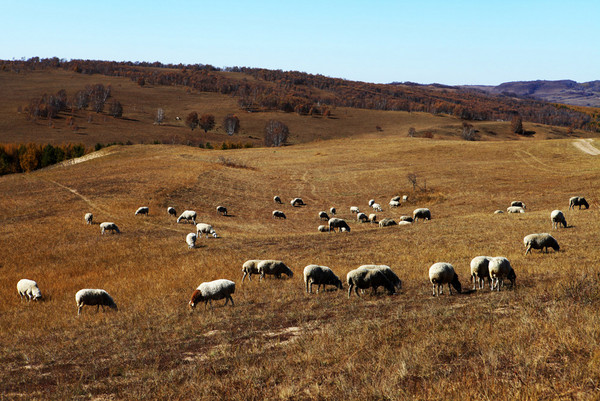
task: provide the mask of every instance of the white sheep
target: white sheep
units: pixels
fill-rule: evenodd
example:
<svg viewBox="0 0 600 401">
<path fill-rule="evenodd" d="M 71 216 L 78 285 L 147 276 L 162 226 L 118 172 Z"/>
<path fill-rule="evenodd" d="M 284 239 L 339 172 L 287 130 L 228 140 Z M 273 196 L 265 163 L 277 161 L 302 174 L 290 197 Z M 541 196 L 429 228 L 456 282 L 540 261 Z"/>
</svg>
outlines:
<svg viewBox="0 0 600 401">
<path fill-rule="evenodd" d="M 195 211 L 191 210 L 186 210 L 177 218 L 177 223 L 180 223 L 180 221 L 184 220 L 188 222 L 191 221 L 194 225 L 196 224 L 196 220 L 197 214 Z"/>
<path fill-rule="evenodd" d="M 493 257 L 489 262 L 489 273 L 491 280 L 491 288 L 492 292 L 495 288 L 499 292 L 501 286 L 504 286 L 504 279 L 506 278 L 511 281 L 512 287 L 514 290 L 516 275 L 509 261 L 504 257 Z"/>
<path fill-rule="evenodd" d="M 273 201 L 274 199 L 274 202 L 278 204 L 282 204 L 282 202 L 279 196 L 274 196 Z"/>
<path fill-rule="evenodd" d="M 545 249 L 547 254 L 549 247 L 553 249 L 558 252 L 560 247 L 556 239 L 548 233 L 537 233 L 535 234 L 531 234 L 524 237 L 524 245 L 526 246 L 526 250 L 525 255 L 529 253 L 531 249 L 540 249 L 542 253 Z"/>
<path fill-rule="evenodd" d="M 364 213 L 361 212 L 357 214 L 357 221 L 361 222 L 365 222 L 369 221 L 369 220 L 368 216 Z"/>
<path fill-rule="evenodd" d="M 412 217 L 410 216 L 404 215 L 399 218 L 399 221 L 403 221 L 411 223 L 414 221 Z"/>
<path fill-rule="evenodd" d="M 510 213 L 525 213 L 525 209 L 519 206 L 511 206 L 507 208 L 507 212 Z"/>
<path fill-rule="evenodd" d="M 168 207 L 167 209 L 167 213 L 172 216 L 176 216 L 177 212 L 176 214 L 176 209 L 173 207 Z"/>
<path fill-rule="evenodd" d="M 432 265 L 429 270 L 429 279 L 433 286 L 433 296 L 439 295 L 443 294 L 443 284 L 448 284 L 449 292 L 452 296 L 452 286 L 461 294 L 461 285 L 458 276 L 455 272 L 454 267 L 449 263 L 439 262 Z"/>
<path fill-rule="evenodd" d="M 394 286 L 382 271 L 375 269 L 369 269 L 362 267 L 349 271 L 346 276 L 348 287 L 348 297 L 349 299 L 353 288 L 356 295 L 359 296 L 358 289 L 363 289 L 372 288 L 375 293 L 377 288 L 381 286 L 387 289 L 390 295 L 395 293 L 395 288 Z"/>
<path fill-rule="evenodd" d="M 569 210 L 574 208 L 575 206 L 579 206 L 579 211 L 581 208 L 581 206 L 585 206 L 586 209 L 589 209 L 589 205 L 585 198 L 584 197 L 574 196 L 576 197 L 571 197 L 569 200 Z"/>
<path fill-rule="evenodd" d="M 84 217 L 86 224 L 92 224 L 93 218 L 93 214 L 91 213 L 86 213 Z"/>
<path fill-rule="evenodd" d="M 280 279 L 282 274 L 286 274 L 289 278 L 293 277 L 293 273 L 282 261 L 276 260 L 263 260 L 257 264 L 257 269 L 260 275 L 260 279 L 264 279 L 266 274 L 275 276 Z"/>
<path fill-rule="evenodd" d="M 400 202 L 401 198 L 400 196 L 395 196 L 391 198 L 390 203 L 393 202 Z"/>
<path fill-rule="evenodd" d="M 397 290 L 400 291 L 402 287 L 402 282 L 399 278 L 388 265 L 376 265 L 363 265 L 358 268 L 363 268 L 371 270 L 376 270 L 381 271 Z M 377 289 L 374 289 L 373 293 L 377 293 Z"/>
<path fill-rule="evenodd" d="M 381 212 L 383 211 L 381 205 L 378 203 L 373 203 L 371 206 L 374 211 Z"/>
<path fill-rule="evenodd" d="M 368 221 L 370 221 L 372 223 L 377 223 L 377 215 L 374 213 L 370 213 L 368 217 Z"/>
<path fill-rule="evenodd" d="M 317 283 L 317 292 L 318 294 L 320 289 L 322 285 L 324 290 L 325 285 L 332 285 L 339 289 L 343 288 L 341 280 L 333 272 L 329 267 L 312 264 L 306 266 L 303 271 L 306 288 L 307 293 L 312 293 L 312 285 Z"/>
<path fill-rule="evenodd" d="M 399 226 L 405 226 L 412 225 L 412 222 L 408 221 L 400 221 L 396 224 Z"/>
<path fill-rule="evenodd" d="M 200 223 L 196 224 L 196 231 L 198 238 L 202 238 L 202 234 L 206 234 L 206 238 L 208 238 L 210 234 L 211 235 L 215 238 L 217 238 L 217 234 L 214 229 L 210 224 L 204 223 Z"/>
<path fill-rule="evenodd" d="M 413 211 L 413 221 L 416 222 L 420 219 L 427 220 L 431 220 L 431 213 L 429 209 L 427 208 L 418 208 Z"/>
<path fill-rule="evenodd" d="M 351 206 L 350 208 L 350 212 L 353 213 L 359 214 L 358 213 L 360 212 L 359 208 L 355 206 Z"/>
<path fill-rule="evenodd" d="M 526 207 L 524 203 L 520 201 L 512 201 L 511 204 L 511 206 L 516 207 L 523 207 L 521 208 L 526 209 Z"/>
<path fill-rule="evenodd" d="M 375 200 L 374 199 L 370 199 L 368 203 L 368 206 L 371 207 L 375 202 Z"/>
<path fill-rule="evenodd" d="M 105 290 L 101 289 L 82 289 L 77 292 L 75 296 L 76 302 L 78 309 L 78 314 L 79 316 L 84 305 L 92 306 L 96 305 L 98 310 L 101 305 L 104 312 L 104 306 L 107 306 L 113 309 L 118 310 L 117 306 L 113 299 Z"/>
<path fill-rule="evenodd" d="M 272 213 L 273 218 L 281 218 L 286 219 L 286 216 L 283 211 L 278 210 L 274 210 Z"/>
<path fill-rule="evenodd" d="M 100 224 L 101 232 L 102 236 L 105 232 L 106 231 L 110 231 L 113 233 L 120 233 L 120 231 L 116 224 L 112 222 L 104 222 Z"/>
<path fill-rule="evenodd" d="M 187 234 L 186 239 L 186 243 L 188 244 L 188 248 L 190 249 L 195 248 L 195 244 L 197 239 L 197 234 L 192 232 L 192 233 Z"/>
<path fill-rule="evenodd" d="M 248 260 L 243 264 L 242 269 L 243 275 L 242 280 L 242 284 L 247 275 L 248 277 L 251 282 L 251 276 L 254 274 L 259 274 L 258 268 L 258 264 L 263 260 Z"/>
<path fill-rule="evenodd" d="M 135 215 L 148 215 L 149 213 L 149 208 L 144 206 L 142 207 L 140 207 L 136 210 Z"/>
<path fill-rule="evenodd" d="M 566 227 L 567 229 L 567 224 L 566 219 L 562 211 L 558 210 L 555 210 L 551 212 L 551 217 L 552 227 L 558 229 L 560 225 L 561 223 L 565 229 Z"/>
<path fill-rule="evenodd" d="M 336 213 L 336 209 L 335 207 L 331 207 L 330 209 L 330 213 L 333 215 L 337 214 Z"/>
<path fill-rule="evenodd" d="M 319 225 L 318 227 L 318 231 L 321 232 L 329 232 L 329 227 L 325 225 Z"/>
<path fill-rule="evenodd" d="M 397 224 L 394 219 L 388 218 L 384 218 L 383 220 L 379 221 L 379 227 L 387 227 L 395 225 L 397 225 Z"/>
<path fill-rule="evenodd" d="M 232 308 L 235 304 L 231 295 L 235 292 L 235 282 L 225 279 L 220 279 L 200 284 L 192 294 L 191 298 L 188 304 L 190 308 L 194 309 L 198 302 L 204 301 L 206 310 L 208 304 L 212 307 L 212 300 L 226 299 L 224 306 L 230 301 L 231 301 Z"/>
<path fill-rule="evenodd" d="M 473 290 L 479 289 L 483 289 L 485 282 L 485 278 L 487 278 L 490 285 L 490 290 L 492 284 L 490 275 L 489 274 L 489 263 L 492 258 L 488 256 L 478 256 L 473 258 L 470 264 L 471 277 L 473 284 Z"/>
<path fill-rule="evenodd" d="M 227 215 L 227 208 L 223 206 L 217 206 L 216 208 L 217 212 L 225 216 Z"/>
<path fill-rule="evenodd" d="M 408 200 L 408 195 L 403 195 L 402 200 L 402 202 L 407 202 Z"/>
<path fill-rule="evenodd" d="M 318 215 L 319 217 L 319 219 L 323 219 L 327 221 L 329 220 L 329 217 L 325 211 L 320 211 Z"/>
<path fill-rule="evenodd" d="M 293 207 L 304 206 L 305 204 L 302 199 L 303 198 L 295 198 L 290 201 L 292 202 L 290 202 Z"/>
<path fill-rule="evenodd" d="M 20 279 L 17 284 L 17 289 L 18 293 L 22 300 L 25 296 L 28 301 L 34 300 L 35 301 L 39 300 L 43 297 L 36 282 L 32 280 L 28 279 Z"/>
<path fill-rule="evenodd" d="M 392 200 L 389 202 L 389 206 L 392 208 L 396 208 L 400 206 L 400 202 L 398 201 Z"/>
<path fill-rule="evenodd" d="M 335 228 L 338 228 L 340 232 L 345 231 L 349 232 L 351 231 L 349 226 L 348 225 L 345 220 L 338 218 L 331 218 L 328 222 L 329 231 L 331 232 L 335 232 Z"/>
</svg>

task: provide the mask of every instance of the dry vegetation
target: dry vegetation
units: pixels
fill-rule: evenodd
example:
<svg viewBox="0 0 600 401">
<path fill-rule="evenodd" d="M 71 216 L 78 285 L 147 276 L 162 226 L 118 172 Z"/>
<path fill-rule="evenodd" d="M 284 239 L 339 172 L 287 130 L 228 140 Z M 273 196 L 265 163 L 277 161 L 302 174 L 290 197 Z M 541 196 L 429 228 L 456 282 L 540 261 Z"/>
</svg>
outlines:
<svg viewBox="0 0 600 401">
<path fill-rule="evenodd" d="M 598 159 L 578 151 L 569 140 L 472 143 L 374 135 L 351 139 L 340 139 L 284 148 L 212 151 L 182 146 L 132 146 L 104 148 L 100 157 L 30 173 L 0 177 L 0 207 L 0 394 L 9 399 L 187 399 L 358 399 L 526 399 L 597 398 L 600 385 L 600 342 L 599 224 Z M 517 273 L 517 289 L 498 293 L 482 292 L 433 298 L 426 274 L 431 263 L 445 261 L 453 263 L 464 287 L 469 288 L 469 261 L 476 255 L 507 256 Z M 404 282 L 401 294 L 347 298 L 345 290 L 306 295 L 302 278 L 303 267 L 312 263 L 327 265 L 343 279 L 348 271 L 366 263 L 390 264 Z M 371 197 L 385 205 L 380 217 L 398 217 L 418 207 L 430 207 L 434 219 L 427 223 L 384 229 L 351 221 L 352 233 L 340 234 L 317 233 L 318 211 L 335 206 L 341 216 L 350 219 L 349 206 L 364 208 Z M 235 309 L 218 303 L 213 310 L 189 312 L 185 304 L 198 283 L 224 277 L 236 281 Z M 524 256 L 523 235 L 551 231 L 550 210 L 562 208 L 571 227 L 554 231 L 562 252 Z M 255 258 L 283 259 L 296 274 L 292 279 L 240 282 L 242 262 Z M 198 210 L 199 221 L 212 223 L 221 238 L 198 240 L 199 249 L 188 250 L 183 238 L 193 228 L 167 215 L 166 206 Z M 96 313 L 91 307 L 77 317 L 74 292 L 85 287 L 106 289 L 119 305 L 119 312 Z M 37 303 L 21 303 L 14 287 L 20 278 L 36 279 L 47 300 Z M 115 221 L 123 234 L 101 236 L 99 227 L 84 224 L 83 214 L 92 211 L 96 222 Z M 518 198 L 528 205 L 525 215 L 492 215 Z M 581 194 L 592 202 L 589 210 L 568 211 L 568 197 Z M 412 201 L 395 211 L 386 207 L 390 197 L 408 193 Z M 284 200 L 285 221 L 271 218 L 276 193 Z M 420 184 L 426 179 L 428 192 L 413 192 L 406 174 L 416 173 Z M 292 209 L 288 200 L 300 195 L 309 206 Z M 150 206 L 149 217 L 133 216 L 137 206 Z M 220 216 L 214 208 L 218 203 L 227 207 L 231 216 Z"/>
</svg>

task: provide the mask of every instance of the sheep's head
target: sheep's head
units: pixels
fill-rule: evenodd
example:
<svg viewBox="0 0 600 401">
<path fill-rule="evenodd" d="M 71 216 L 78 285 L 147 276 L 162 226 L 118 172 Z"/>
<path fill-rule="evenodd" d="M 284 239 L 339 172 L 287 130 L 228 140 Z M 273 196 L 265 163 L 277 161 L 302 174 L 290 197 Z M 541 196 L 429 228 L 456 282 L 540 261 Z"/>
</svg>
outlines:
<svg viewBox="0 0 600 401">
<path fill-rule="evenodd" d="M 203 300 L 203 298 L 202 294 L 199 290 L 195 290 L 193 293 L 189 302 L 188 305 L 191 309 L 194 309 L 197 303 Z"/>
<path fill-rule="evenodd" d="M 511 284 L 513 288 L 514 288 L 516 280 L 516 272 L 515 274 L 514 269 L 511 268 L 511 269 L 507 276 L 507 279 L 511 281 Z"/>
<path fill-rule="evenodd" d="M 456 289 L 458 293 L 461 293 L 462 287 L 457 274 L 455 273 L 451 282 L 451 285 Z"/>
</svg>

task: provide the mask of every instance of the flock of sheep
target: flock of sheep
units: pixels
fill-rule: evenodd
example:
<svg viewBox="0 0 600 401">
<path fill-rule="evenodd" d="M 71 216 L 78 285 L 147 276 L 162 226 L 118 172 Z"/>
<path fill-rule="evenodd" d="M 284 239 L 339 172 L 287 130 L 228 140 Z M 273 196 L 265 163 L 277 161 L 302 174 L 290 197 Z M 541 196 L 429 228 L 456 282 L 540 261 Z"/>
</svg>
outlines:
<svg viewBox="0 0 600 401">
<path fill-rule="evenodd" d="M 483 289 L 487 278 L 491 290 L 500 291 L 506 278 L 514 288 L 517 275 L 507 258 L 501 257 L 478 256 L 473 258 L 470 265 L 473 290 Z M 403 283 L 388 265 L 364 265 L 347 273 L 346 278 L 349 298 L 353 290 L 358 297 L 358 289 L 364 290 L 370 288 L 375 294 L 380 286 L 392 294 L 401 289 Z M 232 295 L 235 291 L 235 283 L 227 278 L 201 283 L 194 291 L 188 304 L 192 309 L 200 302 L 204 302 L 206 307 L 213 300 L 225 299 L 225 306 L 230 301 L 234 305 Z M 284 262 L 277 260 L 247 260 L 242 267 L 242 284 L 247 276 L 250 281 L 253 275 L 258 275 L 262 280 L 267 275 L 293 277 L 293 272 Z M 433 296 L 443 294 L 443 284 L 448 284 L 450 296 L 453 288 L 459 293 L 463 290 L 457 274 L 450 263 L 441 262 L 432 264 L 429 270 L 429 279 L 433 287 Z M 312 293 L 312 285 L 317 284 L 317 294 L 320 288 L 329 285 L 339 289 L 343 288 L 342 281 L 329 267 L 311 264 L 305 267 L 303 272 L 306 293 Z M 79 315 L 84 306 L 108 307 L 117 310 L 117 306 L 112 297 L 103 289 L 82 289 L 77 292 L 75 297 Z M 191 221 L 196 227 L 196 232 L 187 233 L 186 240 L 189 248 L 194 248 L 197 239 L 203 235 L 217 237 L 216 231 L 209 223 L 196 223 L 197 212 L 187 209 L 177 219 L 177 223 Z M 548 252 L 549 247 L 558 252 L 560 248 L 556 239 L 547 233 L 538 233 L 525 236 L 523 241 L 526 248 L 526 256 L 533 248 Z M 401 216 L 398 223 L 390 218 L 385 218 L 378 222 L 380 227 L 402 224 L 411 224 L 420 220 L 431 220 L 431 211 L 425 208 L 414 209 L 413 216 Z M 17 290 L 21 299 L 38 301 L 43 298 L 36 281 L 22 278 L 17 284 Z M 320 211 L 318 215 L 319 219 L 327 220 L 328 224 L 319 226 L 317 231 L 326 232 L 350 232 L 350 227 L 344 219 L 329 216 L 325 211 Z M 550 217 L 553 228 L 568 227 L 563 211 L 553 210 Z M 377 216 L 373 213 L 368 216 L 360 211 L 358 207 L 352 206 L 349 211 L 356 214 L 359 222 L 377 222 Z M 584 197 L 572 197 L 569 201 L 569 209 L 583 206 L 587 209 L 589 205 Z M 507 209 L 507 213 L 524 213 L 526 208 L 524 202 L 514 201 Z M 116 224 L 112 222 L 104 222 L 100 224 L 102 235 L 107 231 L 120 232 Z M 400 201 L 407 201 L 407 196 L 401 197 L 397 196 L 391 199 L 389 204 L 392 208 L 400 206 Z M 290 203 L 294 208 L 306 205 L 301 198 L 293 198 Z M 371 199 L 367 204 L 375 211 L 382 212 L 382 206 Z M 149 208 L 145 206 L 137 209 L 134 215 L 149 215 Z M 285 212 L 274 210 L 272 216 L 286 219 Z M 86 213 L 84 219 L 87 224 L 92 224 L 93 218 L 92 213 Z M 218 205 L 216 211 L 223 215 L 227 215 L 227 208 Z M 174 207 L 168 207 L 167 214 L 177 216 Z M 282 204 L 280 197 L 275 195 L 274 202 Z M 336 214 L 336 210 L 333 206 L 329 211 L 332 216 Z M 496 214 L 504 212 L 497 210 Z"/>
</svg>

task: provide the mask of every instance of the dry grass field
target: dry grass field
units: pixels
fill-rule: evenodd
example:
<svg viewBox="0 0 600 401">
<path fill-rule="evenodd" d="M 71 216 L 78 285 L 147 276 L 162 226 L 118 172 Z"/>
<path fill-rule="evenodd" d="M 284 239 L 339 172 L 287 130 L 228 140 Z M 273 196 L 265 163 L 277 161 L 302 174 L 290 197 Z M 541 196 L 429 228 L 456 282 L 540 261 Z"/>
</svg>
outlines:
<svg viewBox="0 0 600 401">
<path fill-rule="evenodd" d="M 183 146 L 119 146 L 103 149 L 101 156 L 81 163 L 0 177 L 0 216 L 0 399 L 361 399 L 597 399 L 600 395 L 600 284 L 598 239 L 600 234 L 600 159 L 577 150 L 572 140 L 465 142 L 369 134 L 287 147 L 213 151 Z M 464 289 L 469 290 L 469 262 L 475 255 L 506 256 L 517 273 L 517 289 L 493 293 L 487 290 L 433 298 L 427 272 L 431 263 L 445 261 L 454 264 Z M 389 264 L 404 282 L 402 292 L 348 298 L 346 290 L 306 295 L 302 275 L 304 266 L 314 263 L 329 266 L 344 280 L 347 272 L 363 264 Z M 432 209 L 432 221 L 388 228 L 356 223 L 348 210 L 353 204 L 366 211 L 371 197 L 384 205 L 379 217 L 399 217 L 420 206 Z M 190 312 L 186 305 L 193 290 L 202 282 L 224 277 L 236 281 L 235 307 L 223 307 L 223 300 Z M 554 208 L 564 210 L 570 228 L 553 230 L 562 250 L 524 255 L 523 236 L 552 230 L 549 215 Z M 192 224 L 178 224 L 166 212 L 167 206 L 198 211 L 198 221 L 212 223 L 220 237 L 198 240 L 198 249 L 188 249 L 184 240 Z M 295 273 L 292 279 L 241 280 L 241 266 L 246 259 L 282 259 Z M 104 288 L 115 298 L 119 312 L 85 309 L 78 318 L 74 295 L 80 288 Z M 317 233 L 318 212 L 334 205 L 351 226 L 351 233 Z M 15 285 L 20 278 L 36 279 L 45 298 L 44 302 L 20 302 Z M 495 209 L 505 209 L 513 199 L 525 201 L 528 213 L 493 215 Z M 568 210 L 568 198 L 583 194 L 591 204 L 590 210 Z M 115 221 L 123 233 L 100 235 L 99 221 Z M 409 202 L 396 210 L 386 206 L 391 196 L 409 194 Z M 413 172 L 428 191 L 413 190 L 406 177 Z M 278 207 L 288 215 L 287 221 L 272 219 L 271 212 Z M 288 200 L 300 195 L 308 206 L 292 208 Z M 143 205 L 150 206 L 150 216 L 134 216 L 134 210 Z M 225 205 L 232 216 L 219 216 L 214 207 Z M 95 224 L 85 225 L 83 215 L 93 211 Z M 274 205 L 273 195 L 280 195 L 285 204 Z"/>
</svg>

